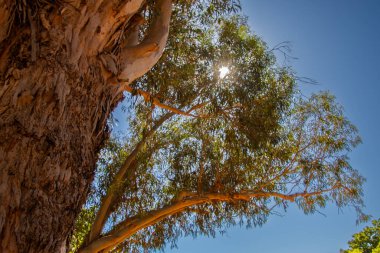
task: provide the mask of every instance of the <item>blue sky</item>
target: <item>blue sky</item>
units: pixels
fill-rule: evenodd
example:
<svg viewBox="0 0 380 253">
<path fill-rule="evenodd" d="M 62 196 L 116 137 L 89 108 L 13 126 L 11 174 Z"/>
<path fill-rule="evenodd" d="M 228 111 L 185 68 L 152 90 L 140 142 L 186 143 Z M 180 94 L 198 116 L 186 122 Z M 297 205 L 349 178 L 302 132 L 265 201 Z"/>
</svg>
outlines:
<svg viewBox="0 0 380 253">
<path fill-rule="evenodd" d="M 321 90 L 330 90 L 345 108 L 346 115 L 359 129 L 363 142 L 351 155 L 352 165 L 360 171 L 367 179 L 364 189 L 365 193 L 366 212 L 376 218 L 380 218 L 380 201 L 378 195 L 380 191 L 380 148 L 379 115 L 380 105 L 380 0 L 242 0 L 243 12 L 248 16 L 252 30 L 266 41 L 270 48 L 283 41 L 290 41 L 293 49 L 292 55 L 298 58 L 290 63 L 298 75 L 311 78 L 318 81 L 318 85 L 301 85 L 301 89 L 307 94 Z M 272 216 L 262 228 L 247 229 L 238 227 L 230 228 L 227 235 L 215 238 L 181 238 L 178 243 L 179 249 L 167 249 L 166 252 L 181 253 L 217 253 L 252 253 L 256 252 L 265 253 L 328 253 L 339 252 L 339 248 L 346 248 L 351 235 L 361 230 L 366 224 L 356 226 L 354 210 L 348 209 L 338 210 L 333 205 L 322 211 L 325 215 L 316 214 L 307 216 L 295 208 L 291 208 L 282 216 Z"/>
</svg>

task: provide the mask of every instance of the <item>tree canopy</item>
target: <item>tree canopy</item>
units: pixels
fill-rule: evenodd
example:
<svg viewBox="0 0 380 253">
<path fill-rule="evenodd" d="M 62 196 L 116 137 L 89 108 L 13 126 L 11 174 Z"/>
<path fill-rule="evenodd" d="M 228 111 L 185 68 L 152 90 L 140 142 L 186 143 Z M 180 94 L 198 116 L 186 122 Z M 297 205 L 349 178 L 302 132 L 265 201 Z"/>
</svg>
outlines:
<svg viewBox="0 0 380 253">
<path fill-rule="evenodd" d="M 361 231 L 353 235 L 353 239 L 348 242 L 349 246 L 349 248 L 350 249 L 341 251 L 343 253 L 379 253 L 380 251 L 380 219 L 376 220 L 372 220 L 372 226 L 368 226 L 366 227 Z"/>
<path fill-rule="evenodd" d="M 91 193 L 78 219 L 71 243 L 72 251 L 87 252 L 109 251 L 114 252 L 141 252 L 145 250 L 161 249 L 167 242 L 174 246 L 179 236 L 215 235 L 218 231 L 223 233 L 228 226 L 239 224 L 250 227 L 264 224 L 272 213 L 293 203 L 307 214 L 313 213 L 330 202 L 340 207 L 349 205 L 355 207 L 361 220 L 367 218 L 362 212 L 362 184 L 364 180 L 350 164 L 348 154 L 360 141 L 356 128 L 347 119 L 331 94 L 324 92 L 306 98 L 299 92 L 295 75 L 289 67 L 278 65 L 273 52 L 262 40 L 251 32 L 245 18 L 230 10 L 220 15 L 220 7 L 211 5 L 206 9 L 202 1 L 196 5 L 181 5 L 173 10 L 171 33 L 167 46 L 158 64 L 144 76 L 125 88 L 133 99 L 124 109 L 128 118 L 126 132 L 122 137 L 111 139 L 101 153 Z M 223 67 L 228 68 L 229 73 L 222 77 L 218 71 Z"/>
<path fill-rule="evenodd" d="M 231 225 L 244 224 L 249 227 L 264 224 L 271 214 L 293 203 L 308 215 L 332 202 L 339 207 L 352 206 L 357 210 L 359 220 L 367 218 L 362 213 L 362 184 L 364 180 L 350 164 L 348 154 L 360 141 L 356 129 L 347 119 L 331 94 L 324 92 L 306 98 L 299 91 L 296 74 L 289 67 L 277 65 L 274 51 L 250 31 L 246 18 L 239 15 L 239 0 L 56 0 L 0 0 L 0 252 L 65 252 L 72 232 L 71 250 L 75 252 L 137 252 L 160 249 L 167 243 L 174 245 L 179 236 L 215 235 Z M 125 107 L 127 126 L 123 136 L 109 140 L 109 117 L 115 107 L 126 97 L 128 101 Z"/>
</svg>

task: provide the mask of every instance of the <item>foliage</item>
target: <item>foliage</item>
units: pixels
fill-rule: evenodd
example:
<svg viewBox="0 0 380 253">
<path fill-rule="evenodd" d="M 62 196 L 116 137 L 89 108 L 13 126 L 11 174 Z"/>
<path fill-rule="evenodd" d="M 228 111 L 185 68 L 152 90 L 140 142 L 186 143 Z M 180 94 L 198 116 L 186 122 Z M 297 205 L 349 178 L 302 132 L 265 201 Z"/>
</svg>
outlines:
<svg viewBox="0 0 380 253">
<path fill-rule="evenodd" d="M 71 240 L 71 247 L 70 252 L 74 252 L 78 250 L 80 246 L 83 242 L 84 241 L 87 234 L 91 227 L 92 221 L 94 220 L 95 214 L 95 207 L 93 206 L 89 208 L 84 208 L 81 212 L 79 216 L 76 220 L 75 232 L 72 237 Z"/>
<path fill-rule="evenodd" d="M 174 246 L 178 237 L 203 235 L 214 236 L 218 231 L 223 233 L 228 226 L 239 224 L 250 227 L 264 224 L 274 208 L 286 208 L 292 201 L 307 214 L 313 213 L 331 201 L 339 207 L 350 205 L 355 207 L 361 220 L 366 217 L 362 214 L 361 186 L 364 180 L 349 164 L 348 152 L 360 142 L 356 128 L 343 116 L 343 110 L 335 101 L 333 96 L 325 92 L 304 99 L 297 90 L 295 77 L 289 68 L 277 66 L 274 55 L 261 39 L 251 33 L 245 18 L 228 12 L 223 17 L 217 12 L 222 9 L 214 6 L 211 14 L 207 8 L 202 12 L 204 2 L 200 1 L 199 5 L 181 5 L 174 10 L 171 32 L 167 47 L 159 63 L 148 73 L 133 84 L 134 91 L 143 90 L 150 94 L 148 99 L 135 96 L 127 109 L 128 133 L 122 138 L 111 140 L 101 154 L 96 177 L 89 199 L 83 209 L 83 214 L 98 212 L 108 194 L 116 195 L 99 239 L 118 234 L 153 216 L 151 221 L 108 250 L 116 252 L 138 252 L 163 248 L 167 242 Z M 84 240 L 89 227 L 82 225 L 91 223 L 94 216 L 82 215 L 78 222 L 72 247 L 77 248 Z M 119 172 L 132 156 L 132 161 L 121 181 L 116 180 Z M 218 71 L 222 66 L 228 66 L 230 73 L 224 78 L 220 79 Z M 163 211 L 178 205 L 182 207 L 161 215 Z M 177 109 L 180 113 L 164 109 L 158 104 Z"/>
<path fill-rule="evenodd" d="M 348 242 L 349 246 L 349 250 L 344 250 L 343 253 L 379 253 L 380 251 L 380 219 L 376 220 L 372 220 L 372 226 L 368 226 L 366 227 L 360 232 L 353 235 L 353 239 Z"/>
</svg>

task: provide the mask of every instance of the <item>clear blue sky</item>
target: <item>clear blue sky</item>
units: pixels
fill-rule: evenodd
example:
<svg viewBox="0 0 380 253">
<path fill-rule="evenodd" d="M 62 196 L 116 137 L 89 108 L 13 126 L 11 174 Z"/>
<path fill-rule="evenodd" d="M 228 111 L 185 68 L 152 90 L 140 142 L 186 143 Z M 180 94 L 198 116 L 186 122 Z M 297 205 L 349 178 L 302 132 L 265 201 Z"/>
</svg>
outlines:
<svg viewBox="0 0 380 253">
<path fill-rule="evenodd" d="M 364 187 L 365 192 L 366 212 L 376 218 L 380 217 L 380 147 L 380 98 L 380 0 L 243 0 L 243 11 L 248 16 L 252 30 L 266 41 L 270 47 L 284 41 L 292 41 L 293 55 L 299 58 L 291 64 L 300 76 L 312 78 L 318 81 L 318 86 L 302 85 L 302 89 L 307 93 L 320 90 L 330 90 L 345 108 L 346 115 L 360 130 L 363 142 L 351 155 L 352 164 L 368 179 Z M 262 228 L 247 229 L 236 227 L 228 230 L 228 235 L 211 238 L 181 238 L 178 243 L 179 249 L 167 249 L 166 252 L 179 253 L 255 253 L 334 253 L 345 247 L 352 234 L 359 231 L 365 224 L 356 227 L 354 211 L 349 209 L 338 210 L 332 206 L 322 211 L 327 217 L 318 214 L 307 216 L 293 207 L 282 217 L 272 216 Z"/>
</svg>

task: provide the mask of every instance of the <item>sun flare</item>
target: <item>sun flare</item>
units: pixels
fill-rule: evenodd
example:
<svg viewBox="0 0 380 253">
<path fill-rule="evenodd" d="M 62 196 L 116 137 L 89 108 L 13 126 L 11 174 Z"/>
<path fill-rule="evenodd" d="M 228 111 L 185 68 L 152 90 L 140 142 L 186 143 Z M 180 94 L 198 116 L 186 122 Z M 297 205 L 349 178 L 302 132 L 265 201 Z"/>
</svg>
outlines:
<svg viewBox="0 0 380 253">
<path fill-rule="evenodd" d="M 220 74 L 219 75 L 220 78 L 222 79 L 226 77 L 230 71 L 228 67 L 226 67 L 224 66 L 220 68 L 219 71 Z"/>
</svg>

